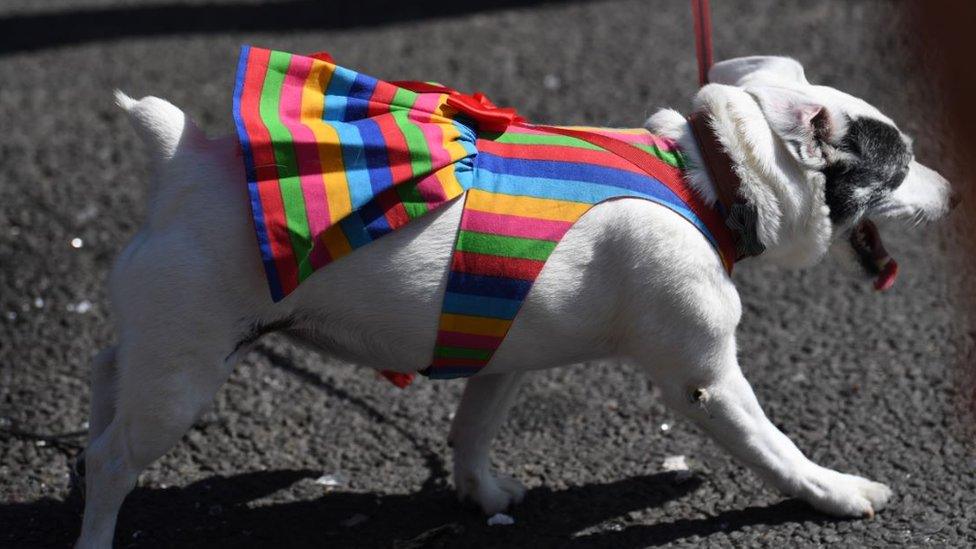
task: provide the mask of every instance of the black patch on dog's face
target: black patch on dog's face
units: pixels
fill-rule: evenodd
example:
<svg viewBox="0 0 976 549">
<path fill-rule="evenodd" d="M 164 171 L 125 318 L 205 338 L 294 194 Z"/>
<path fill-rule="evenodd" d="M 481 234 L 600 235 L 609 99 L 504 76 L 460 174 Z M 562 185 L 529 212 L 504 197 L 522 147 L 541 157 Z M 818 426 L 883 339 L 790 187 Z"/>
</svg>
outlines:
<svg viewBox="0 0 976 549">
<path fill-rule="evenodd" d="M 836 225 L 844 224 L 856 219 L 872 206 L 896 189 L 905 180 L 913 154 L 897 128 L 879 120 L 866 117 L 848 119 L 847 132 L 836 149 L 847 154 L 837 154 L 834 161 L 823 170 L 826 180 L 826 202 L 830 210 L 831 221 Z"/>
</svg>

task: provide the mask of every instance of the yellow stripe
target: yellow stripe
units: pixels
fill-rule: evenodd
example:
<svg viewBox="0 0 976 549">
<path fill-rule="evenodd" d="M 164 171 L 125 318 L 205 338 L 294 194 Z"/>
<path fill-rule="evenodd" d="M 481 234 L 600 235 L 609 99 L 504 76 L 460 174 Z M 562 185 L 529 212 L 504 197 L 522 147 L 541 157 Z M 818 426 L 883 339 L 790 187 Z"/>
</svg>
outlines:
<svg viewBox="0 0 976 549">
<path fill-rule="evenodd" d="M 326 247 L 333 261 L 334 261 L 350 253 L 352 250 L 348 240 L 339 225 L 333 225 L 322 233 L 321 240 Z"/>
<path fill-rule="evenodd" d="M 448 200 L 450 200 L 461 195 L 464 191 L 456 176 L 455 164 L 452 163 L 435 172 L 435 176 L 440 183 Z"/>
<path fill-rule="evenodd" d="M 440 328 L 441 330 L 497 337 L 504 337 L 511 325 L 512 321 L 508 320 L 462 315 L 450 314 L 445 313 L 441 315 Z"/>
<path fill-rule="evenodd" d="M 322 120 L 324 103 L 323 90 L 326 90 L 334 70 L 334 66 L 324 62 L 314 61 L 304 86 L 302 97 L 302 113 L 301 120 L 315 135 L 332 225 L 336 223 L 352 212 L 352 207 L 346 175 L 343 165 L 339 137 L 334 128 Z"/>
<path fill-rule="evenodd" d="M 548 220 L 575 222 L 590 208 L 592 204 L 522 196 L 517 196 L 487 192 L 479 189 L 469 189 L 466 201 L 466 208 L 489 213 L 496 213 L 529 217 Z"/>
<path fill-rule="evenodd" d="M 467 152 L 463 145 L 459 142 L 461 135 L 457 127 L 449 121 L 443 123 L 437 122 L 441 128 L 443 137 L 442 144 L 452 162 L 456 161 L 467 156 Z"/>
<path fill-rule="evenodd" d="M 448 94 L 440 94 L 437 101 L 437 105 L 434 109 L 432 114 L 436 117 L 444 118 L 450 120 L 459 112 L 454 108 L 447 105 Z"/>
</svg>

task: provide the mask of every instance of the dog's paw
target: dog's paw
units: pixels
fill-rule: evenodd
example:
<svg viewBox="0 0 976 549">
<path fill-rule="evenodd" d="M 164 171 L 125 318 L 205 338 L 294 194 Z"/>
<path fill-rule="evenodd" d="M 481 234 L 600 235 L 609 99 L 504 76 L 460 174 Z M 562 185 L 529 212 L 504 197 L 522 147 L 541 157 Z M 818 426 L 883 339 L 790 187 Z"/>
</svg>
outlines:
<svg viewBox="0 0 976 549">
<path fill-rule="evenodd" d="M 887 504 L 892 494 L 892 490 L 888 486 L 859 476 L 841 473 L 827 469 L 821 469 L 819 473 L 808 480 L 805 492 L 802 497 L 818 510 L 831 515 L 841 517 L 859 517 L 872 518 L 876 512 L 882 510 Z"/>
<path fill-rule="evenodd" d="M 472 472 L 456 475 L 455 479 L 458 498 L 462 500 L 468 500 L 478 505 L 485 514 L 493 515 L 504 511 L 513 505 L 520 503 L 524 497 L 526 489 L 523 484 L 513 478 L 502 475 L 496 476 L 487 471 L 479 473 Z"/>
</svg>

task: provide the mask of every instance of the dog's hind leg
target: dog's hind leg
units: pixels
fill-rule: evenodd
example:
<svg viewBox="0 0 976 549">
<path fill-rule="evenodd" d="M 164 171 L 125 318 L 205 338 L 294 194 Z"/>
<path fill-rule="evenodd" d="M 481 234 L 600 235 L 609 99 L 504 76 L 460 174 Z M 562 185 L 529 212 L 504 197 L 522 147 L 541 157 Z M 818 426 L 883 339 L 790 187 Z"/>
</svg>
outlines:
<svg viewBox="0 0 976 549">
<path fill-rule="evenodd" d="M 93 358 L 90 381 L 91 387 L 91 401 L 88 428 L 88 445 L 102 433 L 112 420 L 115 408 L 117 373 L 115 361 L 116 349 L 114 346 L 103 349 Z M 76 457 L 72 464 L 71 479 L 73 486 L 83 491 L 84 487 L 85 458 L 83 452 Z"/>
<path fill-rule="evenodd" d="M 496 476 L 491 472 L 489 451 L 491 443 L 515 400 L 518 386 L 523 374 L 519 373 L 476 376 L 468 380 L 461 402 L 451 427 L 449 442 L 453 448 L 454 464 L 454 480 L 459 499 L 471 499 L 487 514 L 491 515 L 503 511 L 511 505 L 519 503 L 524 496 L 525 488 L 515 479 L 504 476 Z"/>
<path fill-rule="evenodd" d="M 820 466 L 807 459 L 788 437 L 776 428 L 764 414 L 749 384 L 743 375 L 736 359 L 734 338 L 727 337 L 719 341 L 705 342 L 696 346 L 697 361 L 679 360 L 667 366 L 658 365 L 651 368 L 652 378 L 661 386 L 663 394 L 673 408 L 696 422 L 702 429 L 765 480 L 786 494 L 801 498 L 819 510 L 832 515 L 846 517 L 869 517 L 884 507 L 891 494 L 889 487 L 855 475 L 843 474 Z M 706 335 L 703 340 L 713 339 Z"/>
<path fill-rule="evenodd" d="M 116 353 L 118 372 L 116 406 L 112 419 L 100 434 L 94 438 L 85 452 L 86 501 L 81 535 L 76 546 L 80 548 L 111 547 L 118 511 L 124 498 L 135 485 L 138 475 L 150 464 L 171 448 L 190 427 L 229 374 L 232 365 L 224 361 L 225 353 L 208 347 L 204 342 L 187 339 L 187 345 L 133 344 L 123 341 Z"/>
<path fill-rule="evenodd" d="M 116 347 L 112 346 L 102 350 L 93 358 L 91 376 L 91 399 L 88 440 L 89 444 L 101 434 L 111 421 L 114 415 L 117 393 Z"/>
</svg>

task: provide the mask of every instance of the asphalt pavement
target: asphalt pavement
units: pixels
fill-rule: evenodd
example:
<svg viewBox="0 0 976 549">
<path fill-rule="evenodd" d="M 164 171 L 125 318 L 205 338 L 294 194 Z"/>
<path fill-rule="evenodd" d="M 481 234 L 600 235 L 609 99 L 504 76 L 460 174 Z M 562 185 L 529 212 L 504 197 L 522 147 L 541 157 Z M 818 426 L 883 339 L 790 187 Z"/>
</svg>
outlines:
<svg viewBox="0 0 976 549">
<path fill-rule="evenodd" d="M 439 547 L 851 546 L 971 547 L 976 545 L 976 449 L 967 403 L 975 322 L 952 305 L 967 299 L 961 288 L 972 278 L 955 223 L 886 232 L 886 243 L 903 268 L 894 290 L 881 296 L 846 263 L 833 259 L 806 271 L 786 271 L 744 262 L 735 273 L 746 310 L 739 337 L 741 362 L 770 418 L 819 464 L 889 483 L 896 492 L 890 507 L 871 520 L 835 520 L 772 492 L 694 428 L 668 411 L 640 373 L 614 363 L 577 365 L 531 376 L 495 445 L 494 463 L 530 487 L 525 503 L 512 511 L 515 525 L 489 527 L 477 512 L 456 502 L 450 486 L 450 455 L 444 438 L 463 383 L 420 381 L 403 392 L 363 370 L 268 339 L 237 368 L 209 411 L 175 448 L 147 471 L 123 507 L 116 537 L 118 547 L 192 546 Z M 485 91 L 498 104 L 515 106 L 531 120 L 550 123 L 637 126 L 660 105 L 686 110 L 697 82 L 688 5 L 675 0 L 563 2 L 339 2 L 7 0 L 0 6 L 0 546 L 68 546 L 80 528 L 80 501 L 69 492 L 68 463 L 85 438 L 90 357 L 113 340 L 104 284 L 112 260 L 145 213 L 147 155 L 112 98 L 112 89 L 167 98 L 188 111 L 211 135 L 231 133 L 231 95 L 238 47 L 246 43 L 296 52 L 330 51 L 340 63 L 382 78 L 439 81 L 460 89 Z M 940 86 L 926 71 L 931 57 L 913 55 L 914 31 L 895 3 L 878 1 L 714 0 L 716 57 L 766 53 L 789 54 L 804 63 L 809 79 L 862 96 L 912 134 L 920 160 L 952 176 L 958 165 L 947 152 Z M 693 472 L 689 479 L 664 470 L 664 460 L 683 455 Z"/>
</svg>

